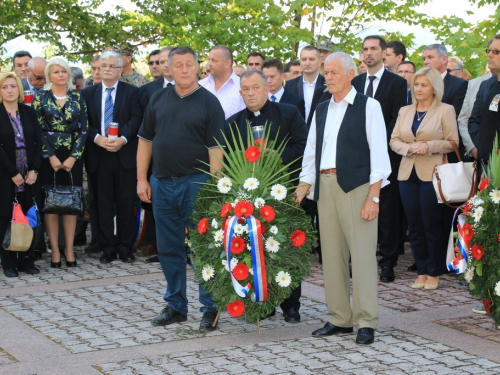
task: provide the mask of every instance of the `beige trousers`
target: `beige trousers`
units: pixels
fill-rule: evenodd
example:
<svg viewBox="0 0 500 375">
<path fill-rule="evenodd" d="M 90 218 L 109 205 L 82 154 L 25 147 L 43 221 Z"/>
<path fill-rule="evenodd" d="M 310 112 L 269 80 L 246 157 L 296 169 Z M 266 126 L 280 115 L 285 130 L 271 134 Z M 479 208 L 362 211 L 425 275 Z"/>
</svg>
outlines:
<svg viewBox="0 0 500 375">
<path fill-rule="evenodd" d="M 369 182 L 347 193 L 343 192 L 337 182 L 337 174 L 320 174 L 318 207 L 319 220 L 321 231 L 321 242 L 325 291 L 328 308 L 331 314 L 329 321 L 338 327 L 376 328 L 379 316 L 378 305 L 378 288 L 376 255 L 378 219 L 368 222 L 361 218 L 361 213 L 369 188 Z M 351 256 L 353 295 L 353 305 L 351 310 L 350 301 L 350 287 L 349 260 Z"/>
</svg>

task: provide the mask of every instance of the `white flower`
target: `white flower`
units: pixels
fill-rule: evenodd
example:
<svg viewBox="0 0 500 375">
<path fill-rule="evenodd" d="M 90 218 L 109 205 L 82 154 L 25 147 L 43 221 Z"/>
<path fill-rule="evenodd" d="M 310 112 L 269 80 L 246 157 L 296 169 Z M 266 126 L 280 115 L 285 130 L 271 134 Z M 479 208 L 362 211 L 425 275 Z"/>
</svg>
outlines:
<svg viewBox="0 0 500 375">
<path fill-rule="evenodd" d="M 469 200 L 469 203 L 473 205 L 474 206 L 478 206 L 484 203 L 484 200 L 480 198 L 477 195 L 475 196 Z"/>
<path fill-rule="evenodd" d="M 214 246 L 217 247 L 221 247 L 222 246 L 222 242 L 214 242 Z"/>
<path fill-rule="evenodd" d="M 214 241 L 217 242 L 222 242 L 224 237 L 224 232 L 221 228 L 220 230 L 216 231 L 214 235 Z"/>
<path fill-rule="evenodd" d="M 251 177 L 252 178 L 247 178 L 244 183 L 243 187 L 249 191 L 257 189 L 259 185 L 259 181 L 255 178 Z"/>
<path fill-rule="evenodd" d="M 264 199 L 259 197 L 260 198 L 256 198 L 254 202 L 254 205 L 256 208 L 260 208 L 265 205 L 265 201 Z"/>
<path fill-rule="evenodd" d="M 213 228 L 217 229 L 218 227 L 218 223 L 216 219 L 213 219 L 211 225 Z"/>
<path fill-rule="evenodd" d="M 211 279 L 214 275 L 214 268 L 208 264 L 204 266 L 202 270 L 202 276 L 205 282 Z"/>
<path fill-rule="evenodd" d="M 482 216 L 484 210 L 483 207 L 477 207 L 474 212 L 473 217 L 474 217 L 474 221 L 477 223 L 479 222 Z"/>
<path fill-rule="evenodd" d="M 269 231 L 273 234 L 277 234 L 278 233 L 278 229 L 274 224 L 270 229 Z"/>
<path fill-rule="evenodd" d="M 243 229 L 244 232 L 248 234 L 249 232 L 249 230 L 248 225 L 244 224 L 246 225 L 242 225 Z"/>
<path fill-rule="evenodd" d="M 464 279 L 469 283 L 471 282 L 474 276 L 474 273 L 475 267 L 472 266 L 471 268 L 467 268 L 464 274 Z"/>
<path fill-rule="evenodd" d="M 500 297 L 500 281 L 496 283 L 494 291 L 495 291 L 496 295 Z"/>
<path fill-rule="evenodd" d="M 279 271 L 275 279 L 279 286 L 283 287 L 287 287 L 290 285 L 291 281 L 291 277 L 289 273 L 284 271 Z"/>
<path fill-rule="evenodd" d="M 252 247 L 251 244 L 252 243 L 249 243 L 247 244 L 247 248 L 250 252 Z"/>
<path fill-rule="evenodd" d="M 232 257 L 234 258 L 231 258 L 230 266 L 231 264 L 231 269 L 235 269 L 234 268 L 238 263 L 238 262 L 237 258 Z M 227 271 L 229 272 L 229 269 L 228 264 L 226 259 L 222 259 L 221 262 Z"/>
<path fill-rule="evenodd" d="M 271 193 L 270 193 L 275 199 L 279 201 L 283 200 L 286 196 L 287 191 L 285 187 L 285 186 L 278 184 L 274 184 L 271 189 Z"/>
<path fill-rule="evenodd" d="M 249 201 L 253 198 L 252 195 L 248 194 L 241 190 L 240 190 L 237 195 L 238 199 L 242 200 Z"/>
<path fill-rule="evenodd" d="M 235 199 L 234 203 L 231 203 L 232 207 L 234 208 L 239 201 L 239 199 Z"/>
<path fill-rule="evenodd" d="M 253 269 L 253 267 L 249 267 L 249 272 L 252 276 L 254 274 Z"/>
<path fill-rule="evenodd" d="M 231 190 L 232 184 L 231 180 L 229 178 L 225 177 L 221 178 L 220 178 L 217 184 L 218 189 L 221 193 L 225 194 L 227 193 Z"/>
<path fill-rule="evenodd" d="M 492 201 L 496 204 L 500 203 L 500 190 L 492 190 L 489 194 L 490 197 Z"/>
<path fill-rule="evenodd" d="M 236 224 L 234 228 L 234 233 L 240 235 L 244 233 L 244 229 L 243 225 L 240 224 Z"/>
<path fill-rule="evenodd" d="M 277 253 L 279 249 L 280 243 L 277 241 L 271 236 L 266 240 L 265 246 L 268 251 L 273 253 Z"/>
</svg>

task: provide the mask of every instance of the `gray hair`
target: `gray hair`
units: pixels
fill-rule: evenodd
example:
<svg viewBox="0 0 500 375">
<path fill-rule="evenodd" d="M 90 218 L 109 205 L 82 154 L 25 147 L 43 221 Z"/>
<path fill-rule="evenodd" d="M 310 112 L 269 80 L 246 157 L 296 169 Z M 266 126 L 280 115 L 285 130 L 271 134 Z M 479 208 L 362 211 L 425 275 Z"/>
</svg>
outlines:
<svg viewBox="0 0 500 375">
<path fill-rule="evenodd" d="M 348 70 L 353 70 L 355 74 L 357 70 L 356 65 L 352 57 L 347 54 L 343 52 L 335 52 L 327 56 L 325 60 L 325 64 L 328 62 L 336 60 L 340 60 L 341 61 L 341 65 L 343 69 L 345 74 L 346 74 L 350 71 Z"/>
<path fill-rule="evenodd" d="M 119 67 L 123 67 L 123 60 L 121 56 L 122 55 L 118 53 L 113 51 L 106 51 L 101 54 L 99 58 L 100 63 L 101 63 L 103 59 L 114 58 L 115 58 L 119 61 L 118 62 Z"/>
<path fill-rule="evenodd" d="M 444 56 L 448 57 L 448 52 L 445 46 L 444 46 L 440 44 L 430 44 L 423 49 L 423 52 L 430 50 L 436 50 L 437 53 L 439 58 L 443 57 Z"/>
<path fill-rule="evenodd" d="M 100 60 L 100 56 L 99 54 L 94 56 L 93 56 L 91 60 L 91 63 L 96 62 L 94 61 L 99 61 Z"/>
<path fill-rule="evenodd" d="M 70 67 L 68 63 L 64 58 L 60 57 L 55 57 L 51 59 L 50 59 L 47 64 L 45 70 L 45 75 L 46 83 L 44 86 L 44 90 L 50 90 L 52 86 L 52 84 L 50 81 L 49 76 L 51 68 L 55 66 L 59 66 L 63 68 L 68 74 L 68 76 L 67 89 L 71 91 L 75 89 L 75 87 L 72 81 L 73 80 L 68 78 L 71 76 L 71 71 Z"/>
<path fill-rule="evenodd" d="M 84 79 L 83 74 L 83 70 L 78 67 L 72 67 L 70 68 L 71 70 L 72 80 L 73 84 L 76 84 L 76 81 L 80 79 Z"/>
<path fill-rule="evenodd" d="M 174 49 L 174 48 L 170 46 L 166 46 L 168 47 L 165 47 L 161 49 L 160 49 L 159 53 L 165 52 L 169 52 Z"/>
<path fill-rule="evenodd" d="M 456 68 L 462 70 L 464 69 L 464 65 L 462 60 L 459 58 L 455 56 L 451 57 L 449 57 L 448 62 L 454 62 L 456 64 Z"/>
<path fill-rule="evenodd" d="M 246 69 L 248 70 L 244 70 L 240 75 L 240 85 L 241 83 L 241 82 L 244 78 L 249 77 L 255 74 L 259 75 L 262 79 L 264 83 L 264 87 L 267 86 L 267 77 L 261 70 L 257 69 Z"/>
<path fill-rule="evenodd" d="M 195 58 L 195 62 L 198 63 L 198 58 L 195 52 L 191 48 L 183 46 L 178 46 L 180 47 L 173 48 L 169 54 L 168 59 L 168 67 L 172 67 L 172 62 L 173 56 L 178 55 L 183 55 L 190 54 Z"/>
<path fill-rule="evenodd" d="M 32 58 L 31 58 L 28 63 L 28 68 L 32 73 L 35 68 L 36 62 L 38 61 L 42 61 L 46 62 L 46 61 L 43 57 L 37 56 Z"/>
</svg>

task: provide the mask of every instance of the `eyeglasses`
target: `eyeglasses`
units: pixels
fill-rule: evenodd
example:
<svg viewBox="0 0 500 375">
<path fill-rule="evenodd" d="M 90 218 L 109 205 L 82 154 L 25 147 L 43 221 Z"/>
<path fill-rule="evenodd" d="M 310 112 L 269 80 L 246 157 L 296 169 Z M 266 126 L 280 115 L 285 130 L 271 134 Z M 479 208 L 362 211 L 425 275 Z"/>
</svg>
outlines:
<svg viewBox="0 0 500 375">
<path fill-rule="evenodd" d="M 486 49 L 485 51 L 487 55 L 491 52 L 494 55 L 498 55 L 500 54 L 500 50 Z"/>
<path fill-rule="evenodd" d="M 149 61 L 148 64 L 150 66 L 156 65 L 160 65 L 160 62 L 158 61 Z"/>
<path fill-rule="evenodd" d="M 404 70 L 399 70 L 401 71 L 397 71 L 397 74 L 414 74 L 414 71 Z"/>
<path fill-rule="evenodd" d="M 205 75 L 208 73 L 206 71 L 201 71 L 203 72 L 200 74 Z"/>
<path fill-rule="evenodd" d="M 457 69 L 459 68 L 455 69 L 447 69 L 450 71 L 462 71 L 462 69 Z"/>
<path fill-rule="evenodd" d="M 45 80 L 45 76 L 38 76 L 36 75 L 32 72 L 31 72 L 37 81 Z"/>
<path fill-rule="evenodd" d="M 123 66 L 119 66 L 112 64 L 108 65 L 106 64 L 102 64 L 99 66 L 103 69 L 109 68 L 111 69 L 115 69 L 120 68 Z"/>
</svg>

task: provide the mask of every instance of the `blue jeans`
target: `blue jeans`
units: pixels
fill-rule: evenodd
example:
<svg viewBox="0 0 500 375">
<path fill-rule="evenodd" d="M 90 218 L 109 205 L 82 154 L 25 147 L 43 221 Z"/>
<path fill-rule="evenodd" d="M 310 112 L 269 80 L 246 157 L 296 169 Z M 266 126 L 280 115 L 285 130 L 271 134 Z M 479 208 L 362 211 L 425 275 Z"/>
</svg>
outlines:
<svg viewBox="0 0 500 375">
<path fill-rule="evenodd" d="M 443 235 L 442 220 L 443 204 L 438 203 L 435 191 L 432 182 L 421 181 L 417 175 L 414 168 L 407 181 L 399 181 L 400 192 L 403 205 L 409 228 L 409 234 L 413 255 L 416 263 L 418 275 L 440 276 L 445 266 L 446 240 Z"/>
<path fill-rule="evenodd" d="M 186 262 L 185 239 L 185 228 L 195 228 L 190 219 L 193 212 L 196 195 L 202 186 L 198 183 L 207 181 L 208 175 L 202 173 L 182 177 L 157 179 L 155 176 L 151 176 L 150 181 L 152 192 L 152 203 L 153 211 L 156 222 L 156 230 L 158 257 L 167 282 L 167 287 L 164 299 L 170 308 L 184 315 L 188 313 L 188 302 L 186 294 Z M 202 305 L 201 312 L 216 312 L 213 301 L 200 285 L 199 288 L 199 300 Z"/>
</svg>

